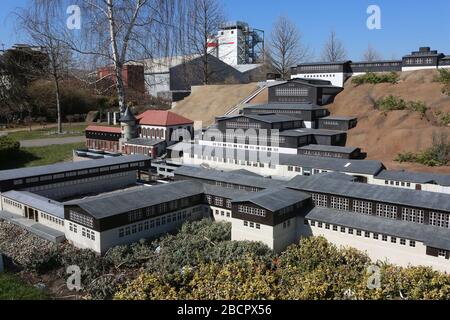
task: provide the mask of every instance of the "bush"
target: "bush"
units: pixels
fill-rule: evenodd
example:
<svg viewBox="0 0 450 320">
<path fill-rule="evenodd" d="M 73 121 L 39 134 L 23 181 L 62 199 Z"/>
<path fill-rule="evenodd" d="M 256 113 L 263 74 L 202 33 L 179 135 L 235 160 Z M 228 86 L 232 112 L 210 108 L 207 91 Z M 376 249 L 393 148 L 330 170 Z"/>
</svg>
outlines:
<svg viewBox="0 0 450 320">
<path fill-rule="evenodd" d="M 439 125 L 442 126 L 449 126 L 450 124 L 450 112 L 444 113 L 437 111 L 436 114 L 437 120 Z"/>
<path fill-rule="evenodd" d="M 394 160 L 400 162 L 413 162 L 422 164 L 428 166 L 432 167 L 439 166 L 443 166 L 447 165 L 450 161 L 450 143 L 446 134 L 441 134 L 440 136 L 436 135 L 433 136 L 433 145 L 428 149 L 424 151 L 420 152 L 416 154 L 409 152 L 398 155 Z"/>
<path fill-rule="evenodd" d="M 20 150 L 20 143 L 17 141 L 7 136 L 1 136 L 0 139 L 0 157 L 6 157 Z"/>
<path fill-rule="evenodd" d="M 409 110 L 415 112 L 419 112 L 423 117 L 428 109 L 425 103 L 421 101 L 408 101 L 396 96 L 390 95 L 380 99 L 376 102 L 375 107 L 378 110 L 387 112 L 397 110 Z"/>
<path fill-rule="evenodd" d="M 357 86 L 364 84 L 375 84 L 386 83 L 397 84 L 398 82 L 399 76 L 398 74 L 394 72 L 386 73 L 377 73 L 377 74 L 369 72 L 363 75 L 354 77 L 352 80 L 352 83 Z"/>
</svg>

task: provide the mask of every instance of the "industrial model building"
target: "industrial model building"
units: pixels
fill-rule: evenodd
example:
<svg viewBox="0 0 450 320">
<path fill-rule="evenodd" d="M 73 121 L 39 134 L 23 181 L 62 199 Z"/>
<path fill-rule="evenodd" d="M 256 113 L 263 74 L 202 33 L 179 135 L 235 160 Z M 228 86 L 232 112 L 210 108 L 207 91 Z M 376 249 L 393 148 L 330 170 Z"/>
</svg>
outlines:
<svg viewBox="0 0 450 320">
<path fill-rule="evenodd" d="M 433 50 L 429 47 L 421 47 L 418 51 L 414 51 L 407 55 L 403 56 L 401 60 L 364 61 L 360 62 L 345 61 L 335 62 L 303 63 L 291 68 L 291 77 L 295 78 L 318 79 L 331 81 L 333 85 L 343 87 L 346 80 L 350 77 L 364 74 L 370 72 L 378 73 L 381 72 L 394 72 L 411 71 L 429 69 L 450 68 L 450 56 L 440 53 L 436 50 Z"/>
<path fill-rule="evenodd" d="M 330 81 L 307 78 L 275 81 L 267 85 L 268 102 L 264 104 L 246 103 L 237 114 L 217 117 L 214 126 L 194 131 L 192 121 L 167 111 L 147 111 L 135 117 L 129 108 L 122 114 L 120 127 L 89 126 L 86 130 L 87 145 L 91 149 L 124 153 L 99 159 L 40 167 L 0 171 L 0 218 L 11 221 L 50 241 L 68 241 L 76 246 L 103 254 L 111 247 L 157 236 L 177 229 L 186 221 L 205 217 L 232 223 L 232 240 L 261 241 L 277 253 L 304 237 L 321 235 L 336 245 L 350 246 L 366 252 L 374 260 L 386 260 L 399 265 L 425 265 L 450 273 L 450 176 L 445 175 L 388 170 L 380 161 L 364 159 L 365 155 L 359 147 L 346 145 L 347 131 L 358 125 L 355 117 L 335 117 L 326 108 L 343 89 Z M 140 178 L 140 174 L 155 170 L 175 181 L 148 186 Z M 437 67 L 446 58 L 437 54 Z M 349 65 L 342 64 L 342 73 L 347 73 Z M 422 48 L 420 56 L 430 53 Z M 249 103 L 255 95 L 245 100 Z M 405 60 L 402 65 L 412 62 Z"/>
</svg>

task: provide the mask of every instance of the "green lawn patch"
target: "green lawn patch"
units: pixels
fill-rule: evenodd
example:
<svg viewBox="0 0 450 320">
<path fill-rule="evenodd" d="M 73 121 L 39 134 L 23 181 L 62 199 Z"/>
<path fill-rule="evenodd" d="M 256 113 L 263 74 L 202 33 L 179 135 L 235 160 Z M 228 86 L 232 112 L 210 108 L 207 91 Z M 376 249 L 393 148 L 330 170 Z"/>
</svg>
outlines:
<svg viewBox="0 0 450 320">
<path fill-rule="evenodd" d="M 30 131 L 29 129 L 25 129 L 22 131 L 12 132 L 8 134 L 9 137 L 18 141 L 25 140 L 30 140 L 50 138 L 70 137 L 77 136 L 83 136 L 85 130 L 87 126 L 86 124 L 78 125 L 73 125 L 63 124 L 63 134 L 56 134 L 57 128 L 55 127 L 48 128 L 42 129 L 35 129 Z"/>
<path fill-rule="evenodd" d="M 47 165 L 65 161 L 71 160 L 73 153 L 73 149 L 76 149 L 85 147 L 85 143 L 73 143 L 71 144 L 53 145 L 41 147 L 36 147 L 22 148 L 18 151 L 0 159 L 0 170 L 11 169 L 16 168 L 38 166 Z"/>
<path fill-rule="evenodd" d="M 44 291 L 40 289 L 34 287 L 26 283 L 16 276 L 12 274 L 6 273 L 0 273 L 0 300 L 42 300 L 49 299 L 48 294 Z"/>
</svg>

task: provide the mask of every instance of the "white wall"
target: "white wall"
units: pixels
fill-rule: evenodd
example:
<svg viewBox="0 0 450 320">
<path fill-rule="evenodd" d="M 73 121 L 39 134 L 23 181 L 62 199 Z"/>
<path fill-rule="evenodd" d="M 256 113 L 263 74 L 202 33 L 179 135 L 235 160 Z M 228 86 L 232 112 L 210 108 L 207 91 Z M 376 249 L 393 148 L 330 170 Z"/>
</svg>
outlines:
<svg viewBox="0 0 450 320">
<path fill-rule="evenodd" d="M 389 235 L 386 241 L 382 241 L 382 235 L 379 234 L 379 240 L 373 239 L 373 233 L 370 233 L 370 238 L 365 237 L 364 230 L 360 236 L 358 236 L 355 228 L 353 235 L 349 234 L 347 227 L 345 233 L 342 233 L 339 226 L 337 231 L 333 231 L 332 224 L 329 229 L 325 229 L 325 222 L 322 228 L 317 227 L 317 221 L 315 226 L 299 224 L 301 236 L 323 236 L 330 242 L 338 246 L 351 247 L 367 253 L 372 260 L 388 261 L 399 266 L 407 267 L 408 265 L 417 266 L 423 265 L 430 266 L 434 269 L 446 272 L 450 272 L 450 260 L 443 258 L 426 255 L 426 247 L 422 242 L 415 241 L 415 247 L 411 247 L 409 244 L 410 239 L 406 239 L 406 245 L 400 245 L 400 239 L 397 236 L 396 243 L 391 243 L 391 238 Z"/>
<path fill-rule="evenodd" d="M 381 179 L 374 177 L 372 181 L 373 184 L 380 185 L 388 187 L 399 188 L 414 190 L 416 189 L 416 183 L 410 182 L 409 187 L 405 181 L 403 187 L 401 183 L 399 180 L 399 185 L 396 185 L 396 181 L 395 180 L 393 186 L 390 182 L 392 180 L 388 180 L 389 184 L 385 184 L 385 179 Z M 443 186 L 432 184 L 418 184 L 421 185 L 421 190 L 423 191 L 434 192 L 450 194 L 450 187 Z"/>
<path fill-rule="evenodd" d="M 300 78 L 311 79 L 315 79 L 331 81 L 332 85 L 340 87 L 344 87 L 344 84 L 346 80 L 352 74 L 347 74 L 342 72 L 340 73 L 302 73 L 296 74 L 291 76 L 291 79 Z"/>
</svg>

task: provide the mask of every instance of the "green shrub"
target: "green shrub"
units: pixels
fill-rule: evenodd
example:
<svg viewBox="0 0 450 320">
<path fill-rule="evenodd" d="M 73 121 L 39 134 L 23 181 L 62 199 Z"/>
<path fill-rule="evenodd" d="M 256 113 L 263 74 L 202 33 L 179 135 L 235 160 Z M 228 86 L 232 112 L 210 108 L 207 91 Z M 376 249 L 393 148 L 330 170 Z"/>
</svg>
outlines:
<svg viewBox="0 0 450 320">
<path fill-rule="evenodd" d="M 386 73 L 372 73 L 370 72 L 363 75 L 354 77 L 352 80 L 352 83 L 357 86 L 364 84 L 375 84 L 386 83 L 397 84 L 398 82 L 399 76 L 398 74 L 394 72 Z"/>
<path fill-rule="evenodd" d="M 386 97 L 379 99 L 375 104 L 375 108 L 381 111 L 387 112 L 397 110 L 409 110 L 415 112 L 419 112 L 423 117 L 428 109 L 425 103 L 421 101 L 408 101 L 396 96 L 390 95 Z"/>
<path fill-rule="evenodd" d="M 450 112 L 445 113 L 441 113 L 440 111 L 436 113 L 438 124 L 441 126 L 449 126 L 450 124 Z"/>
<path fill-rule="evenodd" d="M 0 157 L 6 157 L 12 153 L 13 153 L 17 152 L 20 148 L 20 143 L 17 141 L 7 136 L 1 136 L 0 139 Z"/>
<path fill-rule="evenodd" d="M 400 162 L 410 162 L 419 163 L 428 166 L 432 167 L 439 166 L 443 166 L 447 165 L 450 161 L 450 143 L 446 134 L 439 135 L 441 136 L 435 135 L 433 137 L 433 145 L 428 149 L 424 151 L 420 152 L 416 154 L 409 152 L 398 155 L 394 160 Z"/>
<path fill-rule="evenodd" d="M 443 94 L 450 95 L 450 71 L 447 69 L 440 69 L 438 70 L 439 74 L 436 78 L 435 81 L 440 82 L 443 86 L 441 90 Z"/>
</svg>

